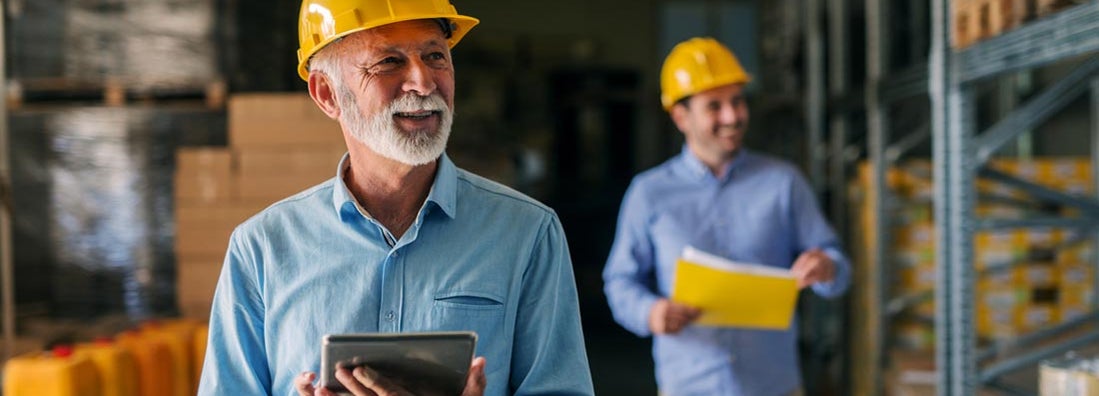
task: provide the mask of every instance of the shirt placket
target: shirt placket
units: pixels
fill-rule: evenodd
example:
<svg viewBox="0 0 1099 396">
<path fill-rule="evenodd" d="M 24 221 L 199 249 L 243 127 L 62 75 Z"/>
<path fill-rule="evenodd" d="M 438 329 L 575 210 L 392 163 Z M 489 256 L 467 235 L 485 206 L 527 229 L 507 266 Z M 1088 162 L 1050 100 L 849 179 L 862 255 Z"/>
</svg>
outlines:
<svg viewBox="0 0 1099 396">
<path fill-rule="evenodd" d="M 715 220 L 713 234 L 719 243 L 720 248 L 719 252 L 729 258 L 733 258 L 738 256 L 737 248 L 735 239 L 738 232 L 738 226 L 736 223 L 736 214 L 740 212 L 735 205 L 740 204 L 733 193 L 732 180 L 727 180 L 723 183 L 718 183 L 713 195 Z M 740 227 L 745 226 L 741 223 Z"/>
<path fill-rule="evenodd" d="M 382 292 L 380 297 L 378 325 L 380 332 L 399 332 L 402 313 L 404 280 L 403 273 L 403 261 L 401 251 L 395 248 L 390 251 L 383 264 L 382 283 Z"/>
<path fill-rule="evenodd" d="M 721 201 L 722 195 L 722 183 L 711 176 L 705 180 L 704 187 L 705 201 L 703 201 L 698 214 L 700 235 L 696 236 L 701 240 L 700 248 L 706 249 L 718 254 L 727 253 L 731 247 L 726 233 L 728 226 L 727 210 L 722 206 L 726 203 Z"/>
</svg>

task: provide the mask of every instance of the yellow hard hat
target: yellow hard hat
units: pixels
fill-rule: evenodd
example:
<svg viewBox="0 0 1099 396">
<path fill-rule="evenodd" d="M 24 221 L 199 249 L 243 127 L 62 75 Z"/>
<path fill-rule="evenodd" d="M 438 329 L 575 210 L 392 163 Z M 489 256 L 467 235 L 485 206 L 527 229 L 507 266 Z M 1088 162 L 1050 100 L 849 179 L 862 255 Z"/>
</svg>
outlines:
<svg viewBox="0 0 1099 396">
<path fill-rule="evenodd" d="M 303 81 L 308 79 L 308 63 L 312 56 L 334 40 L 356 32 L 392 23 L 411 20 L 443 18 L 451 22 L 448 44 L 453 48 L 470 29 L 479 23 L 478 19 L 458 14 L 448 0 L 303 0 L 299 20 L 299 29 L 298 72 Z"/>
<path fill-rule="evenodd" d="M 665 60 L 661 72 L 661 99 L 664 109 L 669 111 L 677 101 L 700 92 L 726 85 L 748 83 L 751 79 L 732 52 L 726 47 L 714 39 L 707 38 L 692 38 L 675 46 Z"/>
</svg>

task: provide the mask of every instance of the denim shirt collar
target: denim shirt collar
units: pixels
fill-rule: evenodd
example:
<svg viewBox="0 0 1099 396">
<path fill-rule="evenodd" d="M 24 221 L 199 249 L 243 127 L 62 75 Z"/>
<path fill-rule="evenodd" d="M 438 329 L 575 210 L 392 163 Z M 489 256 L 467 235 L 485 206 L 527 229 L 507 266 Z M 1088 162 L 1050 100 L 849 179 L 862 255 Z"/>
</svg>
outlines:
<svg viewBox="0 0 1099 396">
<path fill-rule="evenodd" d="M 430 203 L 442 210 L 449 218 L 454 218 L 456 214 L 456 196 L 458 169 L 444 152 L 439 158 L 435 177 L 424 206 L 428 207 Z M 365 210 L 361 210 L 357 201 L 351 193 L 344 180 L 347 169 L 350 165 L 350 153 L 343 155 L 339 163 L 333 189 L 333 206 L 342 220 L 347 221 L 347 215 L 361 214 L 366 215 Z"/>
</svg>

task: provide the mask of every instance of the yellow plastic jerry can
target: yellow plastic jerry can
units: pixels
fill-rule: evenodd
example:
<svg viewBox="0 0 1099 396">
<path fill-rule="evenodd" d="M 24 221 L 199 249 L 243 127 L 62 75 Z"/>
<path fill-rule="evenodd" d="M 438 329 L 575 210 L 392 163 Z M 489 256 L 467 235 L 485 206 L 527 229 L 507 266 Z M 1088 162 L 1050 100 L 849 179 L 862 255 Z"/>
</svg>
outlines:
<svg viewBox="0 0 1099 396">
<path fill-rule="evenodd" d="M 3 391 L 4 396 L 96 396 L 101 395 L 100 382 L 96 368 L 89 357 L 73 353 L 73 347 L 67 346 L 56 346 L 51 352 L 35 352 L 11 358 L 5 365 Z"/>
<path fill-rule="evenodd" d="M 200 380 L 205 357 L 208 335 L 208 325 L 204 324 L 200 324 L 196 329 L 194 335 L 193 349 L 194 365 L 194 383 L 196 387 L 196 392 Z"/>
<path fill-rule="evenodd" d="M 134 355 L 110 339 L 104 338 L 91 343 L 78 344 L 74 353 L 88 357 L 97 368 L 100 380 L 101 396 L 139 396 L 138 370 Z"/>
<path fill-rule="evenodd" d="M 174 388 L 171 394 L 177 396 L 190 396 L 195 394 L 195 387 L 193 373 L 193 346 L 195 323 L 187 321 L 166 319 L 144 322 L 141 327 L 141 332 L 144 337 L 161 339 L 167 343 L 173 363 Z"/>
<path fill-rule="evenodd" d="M 116 338 L 117 343 L 132 354 L 138 367 L 138 375 L 139 395 L 144 396 L 162 396 L 175 394 L 176 385 L 175 372 L 175 363 L 168 342 L 156 337 L 148 337 L 136 331 L 131 330 L 119 334 Z"/>
</svg>

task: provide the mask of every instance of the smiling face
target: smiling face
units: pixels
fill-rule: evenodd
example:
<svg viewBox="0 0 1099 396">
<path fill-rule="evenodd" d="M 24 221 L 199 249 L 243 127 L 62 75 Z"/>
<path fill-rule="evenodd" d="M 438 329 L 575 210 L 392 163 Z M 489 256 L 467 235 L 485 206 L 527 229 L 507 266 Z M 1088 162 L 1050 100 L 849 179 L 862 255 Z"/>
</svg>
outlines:
<svg viewBox="0 0 1099 396">
<path fill-rule="evenodd" d="M 743 139 L 748 127 L 749 115 L 746 99 L 743 92 L 743 84 L 729 84 L 692 95 L 684 102 L 673 106 L 671 114 L 674 122 L 684 135 L 688 148 L 711 169 L 717 169 L 732 159 L 743 144 Z"/>
<path fill-rule="evenodd" d="M 420 165 L 435 161 L 445 150 L 453 118 L 454 75 L 447 42 L 438 24 L 430 20 L 415 20 L 386 25 L 350 35 L 325 49 L 319 63 L 333 62 L 338 66 L 327 72 L 338 74 L 330 79 L 340 110 L 340 122 L 351 136 L 379 155 L 409 165 Z"/>
</svg>

